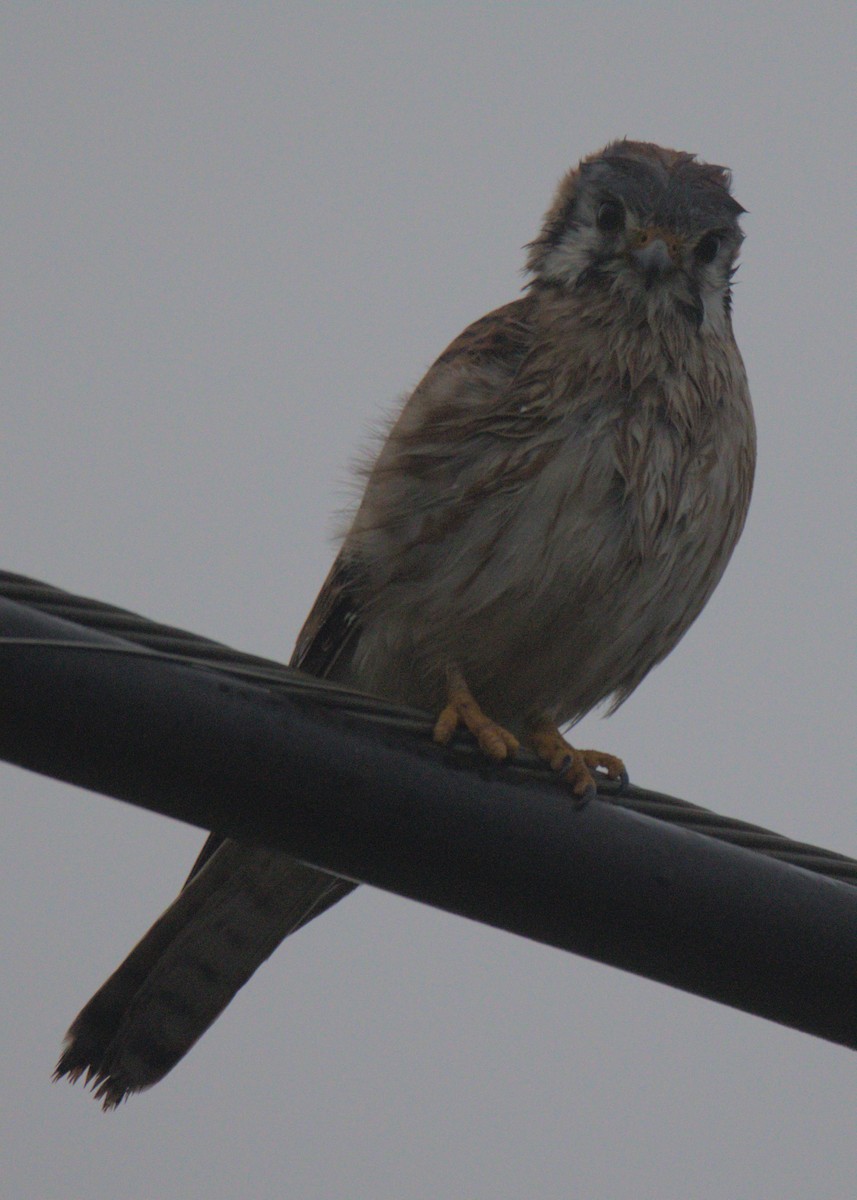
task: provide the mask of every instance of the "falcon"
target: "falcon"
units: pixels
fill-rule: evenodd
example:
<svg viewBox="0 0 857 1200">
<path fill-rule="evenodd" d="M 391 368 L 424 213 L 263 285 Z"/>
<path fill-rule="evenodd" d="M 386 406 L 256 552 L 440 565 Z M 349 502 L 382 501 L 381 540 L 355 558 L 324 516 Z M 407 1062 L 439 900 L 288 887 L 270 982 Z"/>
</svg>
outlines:
<svg viewBox="0 0 857 1200">
<path fill-rule="evenodd" d="M 725 569 L 745 522 L 754 473 L 755 431 L 747 381 L 731 323 L 731 282 L 743 236 L 728 170 L 653 144 L 621 140 L 584 159 L 563 178 L 528 255 L 525 295 L 474 322 L 443 352 L 401 408 L 365 478 L 365 490 L 332 569 L 298 639 L 292 663 L 303 670 L 436 713 L 435 739 L 446 743 L 459 726 L 471 732 L 486 755 L 503 760 L 525 742 L 566 779 L 571 794 L 584 800 L 594 793 L 596 774 L 624 777 L 619 757 L 573 746 L 562 731 L 604 700 L 615 709 L 674 647 L 703 608 Z M 281 940 L 342 899 L 355 885 L 273 851 L 211 836 L 178 897 L 80 1013 L 69 1031 L 55 1077 L 86 1078 L 106 1109 L 159 1080 L 180 1060 Z"/>
</svg>

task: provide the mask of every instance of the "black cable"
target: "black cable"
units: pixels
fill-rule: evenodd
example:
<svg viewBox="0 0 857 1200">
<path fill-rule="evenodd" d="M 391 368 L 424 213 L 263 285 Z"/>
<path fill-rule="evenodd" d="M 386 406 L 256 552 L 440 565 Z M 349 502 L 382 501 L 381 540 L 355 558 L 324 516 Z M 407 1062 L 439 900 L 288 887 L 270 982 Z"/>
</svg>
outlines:
<svg viewBox="0 0 857 1200">
<path fill-rule="evenodd" d="M 72 600 L 73 622 L 0 595 L 0 756 L 13 763 L 241 840 L 267 844 L 339 877 L 363 882 L 692 992 L 857 1049 L 857 889 L 821 874 L 850 861 L 824 851 L 803 847 L 809 871 L 778 859 L 776 836 L 716 817 L 678 801 L 635 789 L 635 805 L 650 804 L 657 817 L 628 809 L 628 796 L 576 806 L 562 783 L 535 770 L 508 769 L 462 750 L 450 751 L 391 723 L 371 700 L 352 693 L 347 709 L 299 686 L 284 669 L 222 649 L 231 667 L 208 653 L 212 644 L 177 631 L 146 635 L 166 638 L 173 648 L 153 650 L 80 623 L 81 615 L 96 612 L 116 629 L 117 611 Z M 755 839 L 767 847 L 764 854 L 729 843 L 728 836 Z M 237 675 L 233 668 L 242 662 L 265 677 L 262 684 Z M 43 601 L 57 595 L 39 585 Z"/>
<path fill-rule="evenodd" d="M 120 637 L 133 646 L 113 645 L 110 653 L 148 652 L 176 662 L 199 665 L 229 673 L 294 700 L 312 703 L 384 730 L 410 733 L 423 741 L 430 737 L 433 724 L 430 715 L 309 676 L 288 666 L 239 651 L 187 631 L 152 621 L 135 613 L 101 602 L 74 595 L 39 581 L 0 571 L 0 596 L 85 627 Z M 631 784 L 621 790 L 606 780 L 599 780 L 599 798 L 612 804 L 716 838 L 852 884 L 857 884 L 857 861 L 840 853 L 792 840 L 771 830 L 714 812 L 681 799 Z M 505 768 L 508 773 L 522 778 L 549 779 L 552 772 L 537 758 L 523 750 L 517 760 Z M 458 736 L 452 747 L 463 763 L 480 759 L 480 754 L 467 734 Z"/>
</svg>

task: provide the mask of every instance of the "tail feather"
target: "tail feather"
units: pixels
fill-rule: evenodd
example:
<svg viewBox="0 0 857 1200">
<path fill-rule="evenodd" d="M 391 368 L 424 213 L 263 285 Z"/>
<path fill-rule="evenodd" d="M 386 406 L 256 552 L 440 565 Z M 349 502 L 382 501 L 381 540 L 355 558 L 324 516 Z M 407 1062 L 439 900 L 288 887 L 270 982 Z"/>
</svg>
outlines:
<svg viewBox="0 0 857 1200">
<path fill-rule="evenodd" d="M 171 905 L 83 1009 L 70 1028 L 53 1078 L 68 1076 L 72 1083 L 83 1075 L 106 1110 L 119 1104 L 130 1093 L 155 1084 L 178 1062 L 219 1015 L 241 987 L 284 938 L 352 890 L 354 884 L 296 862 L 279 852 L 226 841 L 212 854 Z"/>
</svg>

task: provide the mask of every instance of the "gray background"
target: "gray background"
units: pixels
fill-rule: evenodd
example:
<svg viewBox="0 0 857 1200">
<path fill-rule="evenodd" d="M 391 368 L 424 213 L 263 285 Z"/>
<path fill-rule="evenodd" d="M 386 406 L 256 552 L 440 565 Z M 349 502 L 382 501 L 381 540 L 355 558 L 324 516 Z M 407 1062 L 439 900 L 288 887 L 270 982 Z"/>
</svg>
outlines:
<svg viewBox="0 0 857 1200">
<path fill-rule="evenodd" d="M 561 173 L 582 155 L 623 134 L 686 148 L 733 167 L 748 236 L 736 294 L 736 326 L 757 405 L 761 457 L 749 525 L 721 588 L 686 640 L 611 722 L 587 718 L 578 739 L 623 754 L 637 781 L 855 855 L 855 455 L 855 17 L 852 3 L 820 4 L 4 5 L 2 33 L 6 176 L 1 565 L 283 659 L 330 563 L 335 511 L 348 502 L 348 461 L 374 424 L 467 322 L 518 294 L 523 253 Z M 855 1060 L 847 1051 L 636 978 L 366 889 L 282 948 L 170 1078 L 108 1117 L 80 1090 L 48 1083 L 63 1031 L 82 1003 L 172 897 L 202 840 L 197 831 L 4 767 L 0 878 L 3 1197 L 332 1197 L 385 1198 L 844 1197 L 854 1194 Z"/>
</svg>

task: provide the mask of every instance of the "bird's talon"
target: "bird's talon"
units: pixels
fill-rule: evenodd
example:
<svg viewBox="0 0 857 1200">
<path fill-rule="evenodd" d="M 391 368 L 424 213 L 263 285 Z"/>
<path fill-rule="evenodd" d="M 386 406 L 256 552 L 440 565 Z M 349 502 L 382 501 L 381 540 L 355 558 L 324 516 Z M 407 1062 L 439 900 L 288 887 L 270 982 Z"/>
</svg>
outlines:
<svg viewBox="0 0 857 1200">
<path fill-rule="evenodd" d="M 576 810 L 581 810 L 597 797 L 597 791 L 595 782 L 591 781 L 580 793 L 575 787 L 573 791 L 575 798 L 574 806 Z"/>
<path fill-rule="evenodd" d="M 459 723 L 459 715 L 457 709 L 452 705 L 447 705 L 441 712 L 436 721 L 433 732 L 433 739 L 437 744 L 445 745 L 449 743 Z"/>
<path fill-rule="evenodd" d="M 577 750 L 565 740 L 554 725 L 546 722 L 533 727 L 530 733 L 530 742 L 537 755 L 547 762 L 569 784 L 581 807 L 596 795 L 598 778 L 619 781 L 620 788 L 627 786 L 627 774 L 622 760 L 615 756 L 596 750 Z"/>
<path fill-rule="evenodd" d="M 564 777 L 572 786 L 572 790 L 579 799 L 591 794 L 594 798 L 597 790 L 595 780 L 589 770 L 578 762 L 575 762 Z"/>
<path fill-rule="evenodd" d="M 616 786 L 610 788 L 610 794 L 615 796 L 624 795 L 630 786 L 630 779 L 627 771 L 624 767 L 618 775 L 605 777 Z"/>
<path fill-rule="evenodd" d="M 461 674 L 456 670 L 449 670 L 448 675 L 448 701 L 436 721 L 433 734 L 434 741 L 443 745 L 448 744 L 459 725 L 463 725 L 475 738 L 483 753 L 496 761 L 501 761 L 516 754 L 519 748 L 519 742 L 515 736 L 485 715 L 471 694 Z"/>
<path fill-rule="evenodd" d="M 622 760 L 616 756 L 596 750 L 580 750 L 580 754 L 583 761 L 589 769 L 607 777 L 610 781 L 621 781 L 623 777 L 627 780 L 627 774 L 625 766 Z"/>
</svg>

